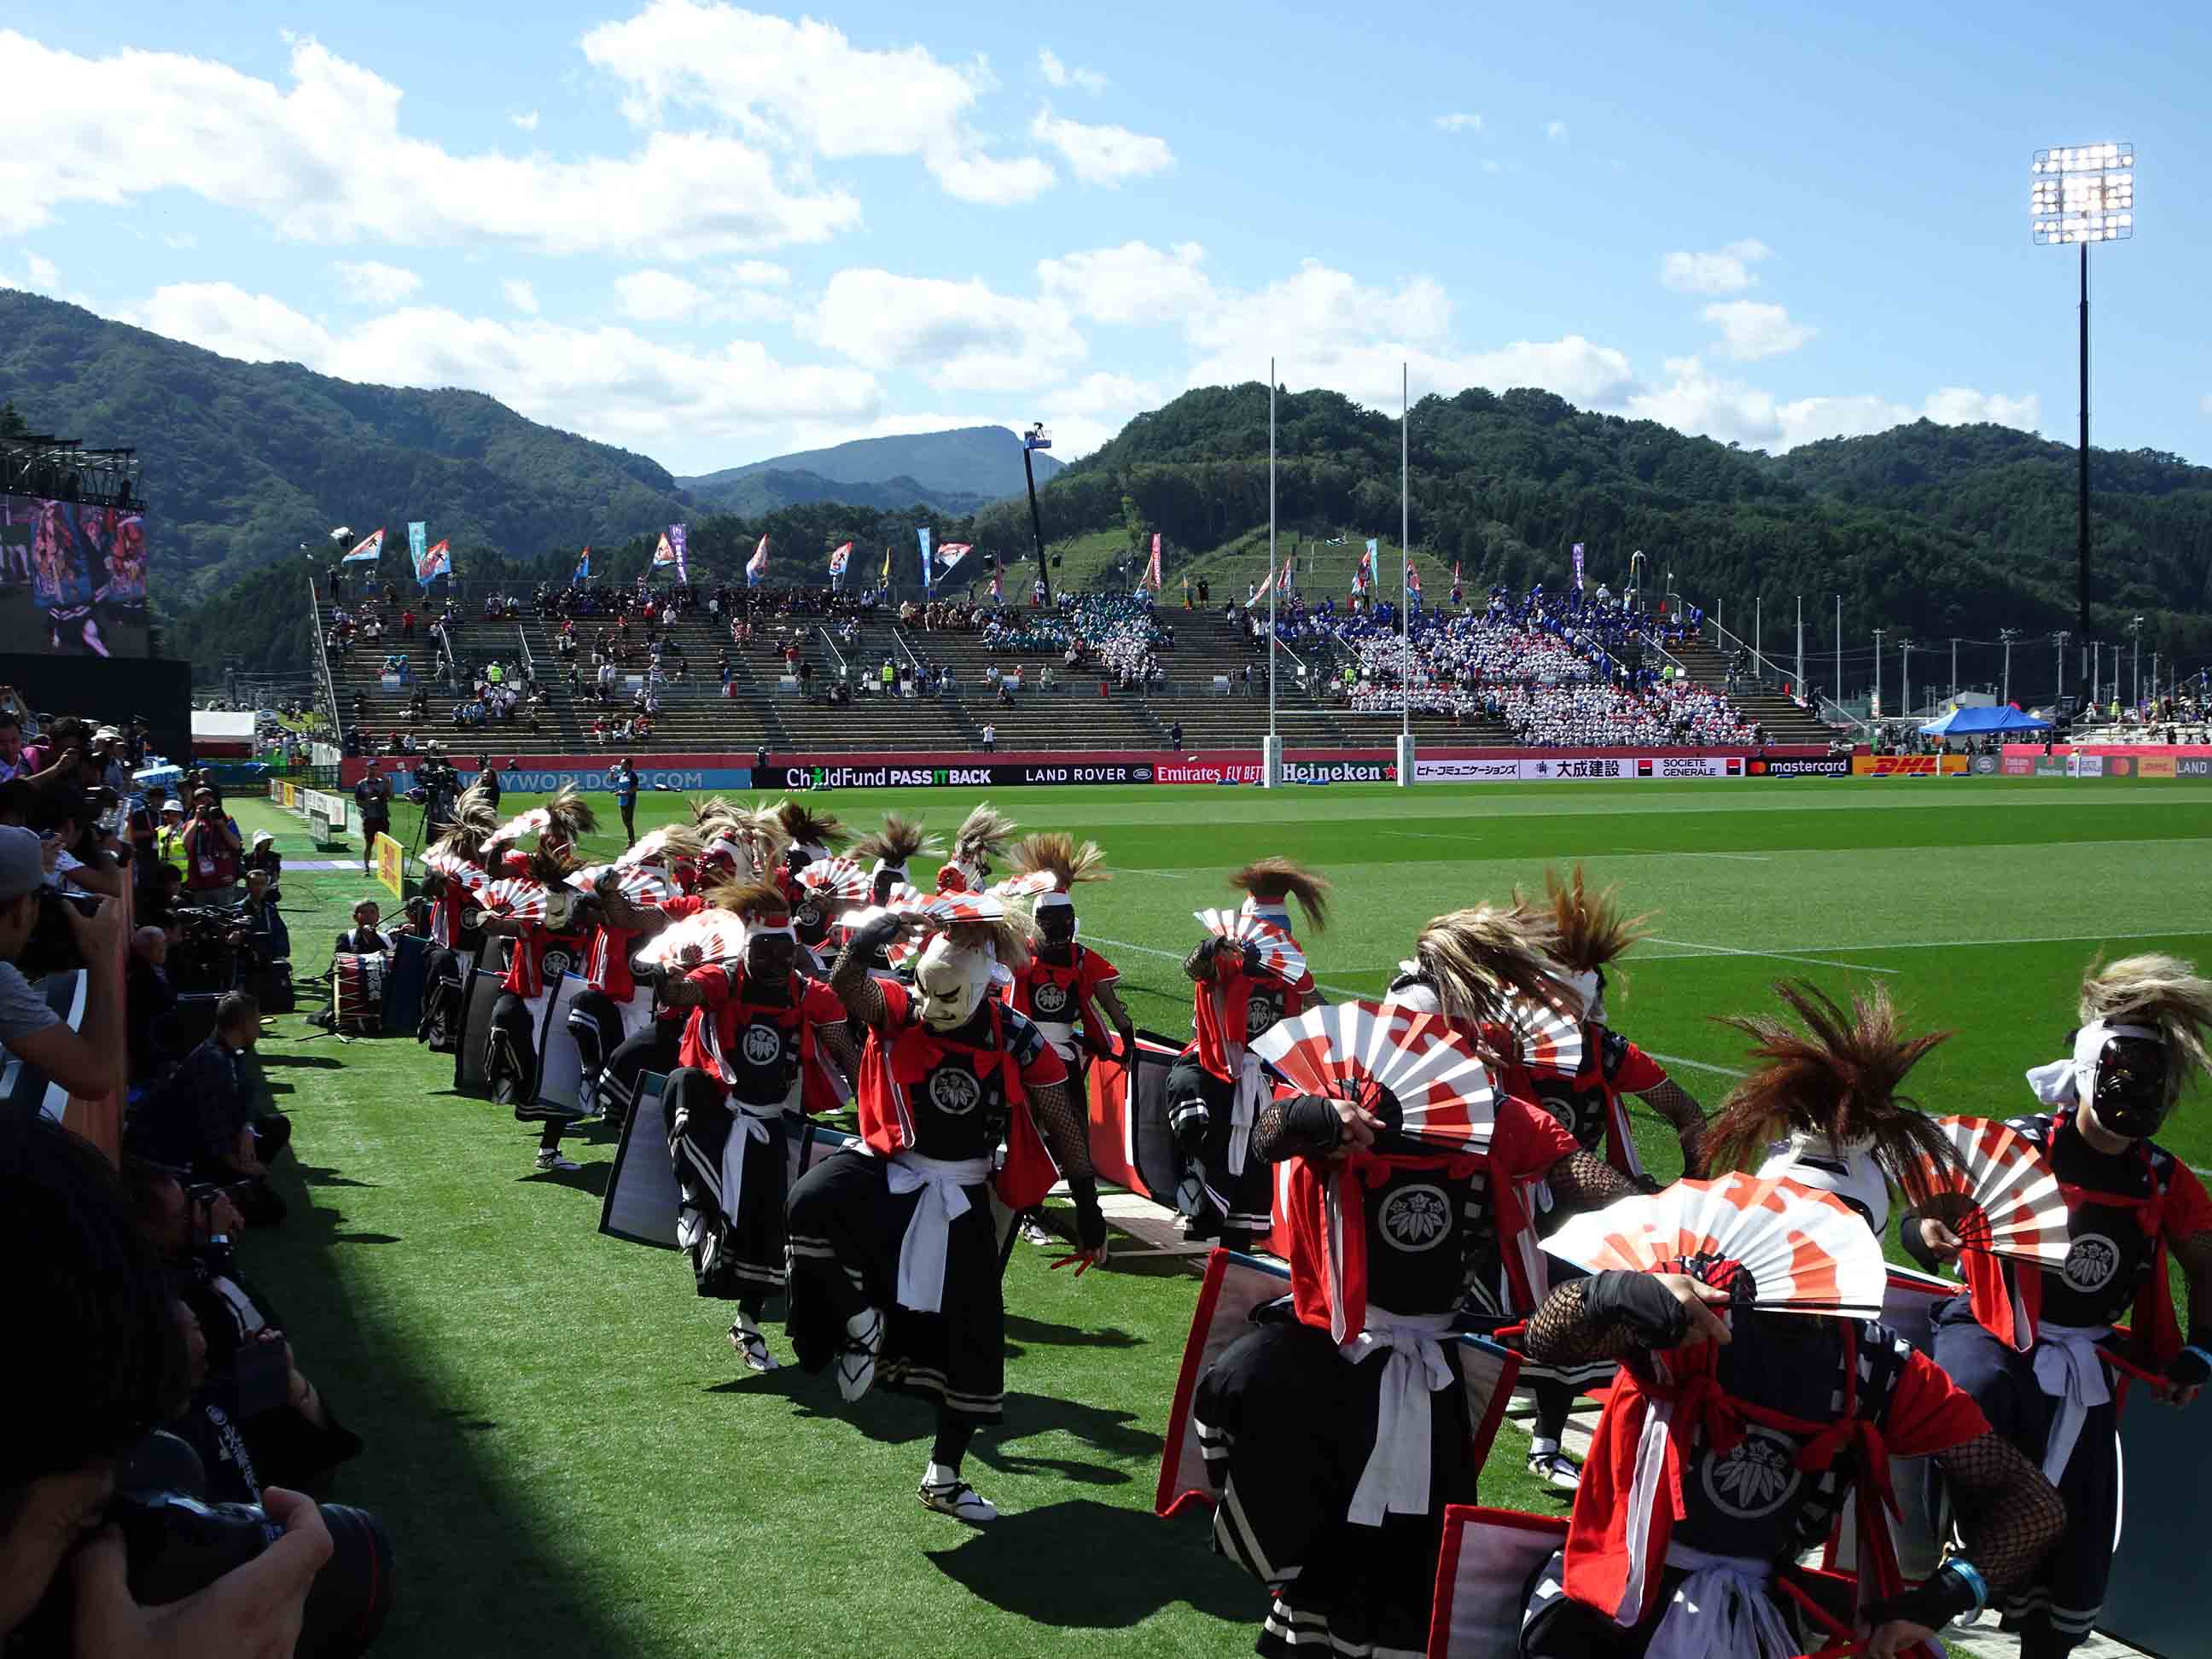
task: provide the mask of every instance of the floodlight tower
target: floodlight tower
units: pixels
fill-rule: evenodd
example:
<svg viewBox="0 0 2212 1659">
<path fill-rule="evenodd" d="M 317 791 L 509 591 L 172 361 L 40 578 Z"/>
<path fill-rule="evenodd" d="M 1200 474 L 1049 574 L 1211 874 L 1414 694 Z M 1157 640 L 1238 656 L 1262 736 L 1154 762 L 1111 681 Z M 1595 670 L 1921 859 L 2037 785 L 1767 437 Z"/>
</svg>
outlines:
<svg viewBox="0 0 2212 1659">
<path fill-rule="evenodd" d="M 2093 638 L 2089 611 L 2091 546 L 2089 509 L 2089 249 L 2091 243 L 2131 240 L 2135 223 L 2133 195 L 2136 157 L 2132 144 L 2106 143 L 2041 149 L 2032 158 L 2032 234 L 2036 245 L 2075 245 L 2079 252 L 2079 390 L 2080 419 L 2077 501 L 2077 623 L 2081 638 Z"/>
<path fill-rule="evenodd" d="M 1031 458 L 1034 452 L 1050 449 L 1052 446 L 1048 432 L 1042 422 L 1036 422 L 1022 436 L 1024 467 L 1032 523 L 1034 550 L 1037 566 L 1037 580 L 1043 585 L 1047 603 L 1050 601 L 1050 584 Z"/>
</svg>

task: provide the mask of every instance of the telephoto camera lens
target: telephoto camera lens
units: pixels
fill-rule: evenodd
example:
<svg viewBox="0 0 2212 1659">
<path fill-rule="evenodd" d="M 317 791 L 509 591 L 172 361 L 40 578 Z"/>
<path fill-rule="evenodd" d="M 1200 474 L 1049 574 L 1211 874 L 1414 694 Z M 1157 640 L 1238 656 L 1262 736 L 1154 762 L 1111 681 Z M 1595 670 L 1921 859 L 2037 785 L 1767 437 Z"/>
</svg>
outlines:
<svg viewBox="0 0 2212 1659">
<path fill-rule="evenodd" d="M 111 1514 L 125 1532 L 130 1589 L 141 1605 L 160 1605 L 184 1599 L 262 1553 L 284 1530 L 258 1506 L 232 1504 L 210 1504 L 171 1491 L 118 1494 Z M 325 1504 L 319 1507 L 334 1548 L 309 1589 L 296 1653 L 302 1659 L 355 1659 L 368 1651 L 383 1626 L 393 1599 L 394 1571 L 390 1539 L 373 1514 L 349 1505 Z"/>
</svg>

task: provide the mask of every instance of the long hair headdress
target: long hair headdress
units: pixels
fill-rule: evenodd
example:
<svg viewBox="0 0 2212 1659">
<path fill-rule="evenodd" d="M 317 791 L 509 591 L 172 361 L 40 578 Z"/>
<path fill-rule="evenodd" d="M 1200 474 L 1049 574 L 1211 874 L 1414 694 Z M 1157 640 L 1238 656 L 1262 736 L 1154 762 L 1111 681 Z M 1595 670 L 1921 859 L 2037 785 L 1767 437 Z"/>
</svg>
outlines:
<svg viewBox="0 0 2212 1659">
<path fill-rule="evenodd" d="M 1553 955 L 1549 914 L 1518 900 L 1511 905 L 1480 904 L 1431 919 L 1417 936 L 1413 964 L 1419 975 L 1432 986 L 1444 1017 L 1469 1028 L 1503 1018 L 1508 1002 L 1516 995 L 1561 1013 L 1578 1018 L 1579 1000 L 1561 976 Z"/>
<path fill-rule="evenodd" d="M 1271 856 L 1249 864 L 1228 877 L 1228 884 L 1246 893 L 1254 902 L 1280 906 L 1287 897 L 1295 897 L 1311 930 L 1318 933 L 1327 927 L 1328 896 L 1333 885 L 1325 876 L 1309 871 L 1286 857 Z"/>
<path fill-rule="evenodd" d="M 2208 1032 L 2212 1032 L 2212 981 L 2197 974 L 2194 963 L 2167 954 L 2147 953 L 2092 966 L 2082 981 L 2077 1011 L 2082 1024 L 2134 1024 L 2157 1029 L 2172 1055 L 2166 1070 L 2167 1102 L 2172 1103 L 2190 1081 L 2212 1071 L 2212 1049 L 2208 1049 Z"/>
</svg>

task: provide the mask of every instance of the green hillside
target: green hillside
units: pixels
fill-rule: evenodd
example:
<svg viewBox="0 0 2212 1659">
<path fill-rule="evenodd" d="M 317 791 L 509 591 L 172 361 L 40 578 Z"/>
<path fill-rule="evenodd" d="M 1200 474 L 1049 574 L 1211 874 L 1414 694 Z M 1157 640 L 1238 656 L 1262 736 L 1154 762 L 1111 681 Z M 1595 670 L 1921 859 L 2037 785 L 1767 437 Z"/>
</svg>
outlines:
<svg viewBox="0 0 2212 1659">
<path fill-rule="evenodd" d="M 894 493 L 877 500 L 848 494 L 834 497 L 860 505 L 904 504 L 921 499 L 951 510 L 969 510 L 986 502 L 1026 492 L 1019 436 L 1005 427 L 986 426 L 931 433 L 858 440 L 828 448 L 791 454 L 678 481 L 701 505 L 737 511 L 758 511 L 824 495 L 789 495 L 776 499 L 746 495 L 739 486 L 764 474 L 806 474 L 839 486 L 918 486 L 923 495 Z M 1063 471 L 1063 465 L 1043 453 L 1033 457 L 1038 484 Z"/>
<path fill-rule="evenodd" d="M 1540 390 L 1468 391 L 1417 404 L 1411 418 L 1411 542 L 1417 554 L 1463 567 L 1469 588 L 1567 580 L 1571 543 L 1586 543 L 1594 574 L 1620 582 L 1632 549 L 1648 552 L 1651 586 L 1671 570 L 1681 593 L 1747 614 L 1757 598 L 1778 617 L 1801 595 L 1824 609 L 1838 593 L 1853 616 L 1919 635 L 1992 638 L 2002 626 L 2032 634 L 2074 626 L 2073 451 L 2005 428 L 1912 425 L 1870 437 L 1822 442 L 1778 459 L 1575 407 Z M 1057 545 L 1104 536 L 1123 558 L 1160 532 L 1171 594 L 1183 570 L 1224 570 L 1241 586 L 1264 569 L 1264 544 L 1241 541 L 1267 521 L 1267 388 L 1249 383 L 1195 390 L 1136 420 L 1040 493 L 1047 537 Z M 2142 646 L 2192 663 L 2212 655 L 2212 471 L 2152 453 L 2096 453 L 2099 634 L 2111 640 L 2137 611 L 2148 619 Z M 1329 392 L 1279 397 L 1278 508 L 1283 539 L 1346 538 L 1314 562 L 1339 592 L 1364 537 L 1395 538 L 1400 521 L 1398 422 Z M 1019 544 L 1027 507 L 1006 501 L 977 515 L 977 540 Z M 1220 552 L 1234 544 L 1254 550 L 1226 562 Z"/>
<path fill-rule="evenodd" d="M 30 429 L 138 449 L 153 522 L 155 600 L 171 611 L 281 558 L 298 565 L 301 542 L 322 552 L 330 526 L 386 527 L 402 550 L 407 519 L 421 516 L 456 547 L 489 545 L 522 554 L 620 539 L 685 515 L 677 483 L 653 460 L 528 421 L 484 394 L 456 390 L 422 391 L 353 384 L 284 363 L 247 364 L 26 293 L 0 290 L 0 400 L 11 402 Z"/>
<path fill-rule="evenodd" d="M 700 505 L 726 513 L 755 517 L 786 507 L 828 502 L 889 510 L 920 505 L 938 512 L 966 515 L 986 505 L 996 496 L 927 488 L 911 477 L 901 475 L 881 480 L 841 481 L 811 471 L 768 467 L 761 470 L 747 469 L 710 487 L 695 483 L 688 490 Z"/>
</svg>

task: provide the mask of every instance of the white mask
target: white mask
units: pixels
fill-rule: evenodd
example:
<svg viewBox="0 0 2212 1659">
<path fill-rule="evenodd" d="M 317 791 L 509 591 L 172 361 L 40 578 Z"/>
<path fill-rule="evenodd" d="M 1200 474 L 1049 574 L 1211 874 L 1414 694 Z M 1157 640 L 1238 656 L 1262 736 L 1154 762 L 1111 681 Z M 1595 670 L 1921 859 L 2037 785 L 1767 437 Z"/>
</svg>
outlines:
<svg viewBox="0 0 2212 1659">
<path fill-rule="evenodd" d="M 1828 1192 L 1861 1209 L 1878 1238 L 1883 1232 L 1891 1207 L 1887 1176 L 1871 1154 L 1871 1142 L 1852 1142 L 1840 1146 L 1826 1136 L 1801 1131 L 1775 1147 L 1757 1173 L 1759 1179 L 1783 1177 L 1802 1186 Z"/>
<path fill-rule="evenodd" d="M 935 1031 L 951 1031 L 966 1024 L 976 1013 L 992 981 L 994 964 L 984 951 L 956 947 L 948 936 L 940 933 L 933 939 L 918 962 L 915 981 L 923 1022 Z"/>
<path fill-rule="evenodd" d="M 1570 972 L 1564 976 L 1580 1000 L 1584 1021 L 1602 1023 L 1604 1016 L 1602 976 L 1597 970 Z"/>
</svg>

